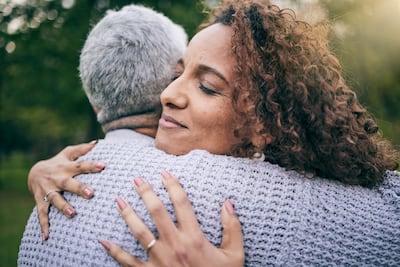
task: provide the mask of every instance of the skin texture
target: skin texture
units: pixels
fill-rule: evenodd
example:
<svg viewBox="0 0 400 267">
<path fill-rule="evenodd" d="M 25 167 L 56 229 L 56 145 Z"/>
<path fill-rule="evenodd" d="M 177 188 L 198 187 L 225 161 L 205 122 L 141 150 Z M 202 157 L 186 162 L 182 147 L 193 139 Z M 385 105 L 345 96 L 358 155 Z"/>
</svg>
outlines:
<svg viewBox="0 0 400 267">
<path fill-rule="evenodd" d="M 176 73 L 176 79 L 162 92 L 161 97 L 163 112 L 160 120 L 156 137 L 156 145 L 159 149 L 175 155 L 185 154 L 194 149 L 203 149 L 216 154 L 230 154 L 232 145 L 238 142 L 233 133 L 233 127 L 235 123 L 235 113 L 232 106 L 231 95 L 231 83 L 233 74 L 231 66 L 235 64 L 229 49 L 232 33 L 231 28 L 223 25 L 219 24 L 207 28 L 195 35 L 189 44 L 182 60 L 178 62 Z"/>
</svg>

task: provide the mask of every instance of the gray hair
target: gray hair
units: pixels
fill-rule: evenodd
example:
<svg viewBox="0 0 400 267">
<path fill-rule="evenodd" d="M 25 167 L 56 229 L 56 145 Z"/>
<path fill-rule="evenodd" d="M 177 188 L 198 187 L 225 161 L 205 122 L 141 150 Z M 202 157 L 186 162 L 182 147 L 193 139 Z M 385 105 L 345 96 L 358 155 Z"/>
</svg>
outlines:
<svg viewBox="0 0 400 267">
<path fill-rule="evenodd" d="M 174 23 L 165 16 L 146 7 L 135 5 L 129 5 L 118 11 L 108 11 L 105 16 L 97 23 L 88 36 L 81 53 L 79 70 L 84 90 L 92 106 L 98 110 L 97 119 L 101 125 L 126 116 L 149 113 L 160 109 L 160 94 L 168 85 L 171 81 L 177 61 L 181 58 L 186 47 L 187 41 L 187 36 L 182 27 Z"/>
</svg>

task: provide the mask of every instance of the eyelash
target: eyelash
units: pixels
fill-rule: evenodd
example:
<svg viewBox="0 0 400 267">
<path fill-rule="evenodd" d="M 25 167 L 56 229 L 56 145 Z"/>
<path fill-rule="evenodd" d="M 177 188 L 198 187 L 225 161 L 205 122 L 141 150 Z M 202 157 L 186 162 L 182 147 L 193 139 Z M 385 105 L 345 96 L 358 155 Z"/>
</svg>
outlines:
<svg viewBox="0 0 400 267">
<path fill-rule="evenodd" d="M 199 83 L 199 89 L 203 91 L 205 94 L 213 96 L 211 95 L 220 95 L 220 93 L 218 92 L 208 88 L 201 83 Z M 177 79 L 181 76 L 181 73 L 177 73 L 171 78 L 171 82 L 175 81 Z"/>
<path fill-rule="evenodd" d="M 180 77 L 180 73 L 179 75 L 176 75 L 171 78 L 171 82 L 172 82 L 179 78 Z"/>
<path fill-rule="evenodd" d="M 199 87 L 205 94 L 210 95 L 215 95 L 219 94 L 219 93 L 213 90 L 206 87 L 201 83 L 199 83 Z"/>
</svg>

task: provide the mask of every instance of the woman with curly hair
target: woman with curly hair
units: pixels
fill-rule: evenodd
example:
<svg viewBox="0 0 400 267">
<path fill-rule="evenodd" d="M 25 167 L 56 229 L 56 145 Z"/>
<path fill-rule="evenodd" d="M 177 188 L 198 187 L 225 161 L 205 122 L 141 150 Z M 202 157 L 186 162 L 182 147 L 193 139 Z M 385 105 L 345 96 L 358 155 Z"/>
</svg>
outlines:
<svg viewBox="0 0 400 267">
<path fill-rule="evenodd" d="M 309 172 L 328 179 L 337 180 L 344 183 L 372 187 L 381 183 L 385 170 L 395 170 L 398 166 L 398 153 L 391 148 L 390 144 L 379 136 L 377 125 L 363 106 L 358 102 L 356 94 L 349 88 L 341 74 L 341 66 L 330 50 L 325 35 L 326 29 L 311 26 L 304 22 L 296 20 L 295 14 L 291 11 L 269 5 L 262 1 L 223 1 L 220 7 L 215 9 L 209 25 L 220 24 L 229 26 L 233 31 L 231 46 L 231 53 L 235 60 L 232 93 L 233 105 L 239 116 L 235 135 L 241 139 L 232 151 L 232 155 L 249 157 L 256 152 L 265 154 L 265 160 L 293 170 Z M 259 143 L 252 142 L 251 136 L 255 133 L 261 138 Z"/>
<path fill-rule="evenodd" d="M 253 210 L 240 211 L 240 204 L 237 208 L 239 219 L 243 218 L 244 246 L 246 250 L 246 266 L 281 265 L 315 265 L 400 264 L 400 258 L 395 252 L 399 247 L 399 226 L 398 199 L 400 183 L 396 170 L 399 153 L 379 135 L 377 125 L 342 77 L 340 64 L 328 47 L 325 26 L 315 27 L 297 19 L 291 10 L 281 9 L 264 0 L 226 0 L 213 10 L 210 19 L 192 39 L 183 57 L 178 63 L 175 80 L 160 94 L 163 110 L 156 136 L 156 147 L 172 155 L 183 155 L 199 148 L 213 153 L 243 158 L 257 158 L 287 169 L 271 179 L 267 175 L 256 181 L 244 181 L 244 186 L 254 182 L 254 192 L 260 188 L 268 188 L 262 195 L 240 196 L 247 201 L 257 200 Z M 125 265 L 150 266 L 155 263 L 169 265 L 168 248 L 181 250 L 171 254 L 180 256 L 180 264 L 188 266 L 203 266 L 202 255 L 206 246 L 200 242 L 192 246 L 175 246 L 182 238 L 174 240 L 159 239 L 151 243 L 150 263 L 145 263 L 129 255 L 112 243 L 106 249 L 116 260 Z M 150 210 L 159 231 L 171 228 L 171 221 L 147 182 L 136 180 L 136 188 Z M 152 236 L 151 232 L 140 220 L 127 203 L 119 206 L 125 219 L 139 241 L 145 235 Z M 271 244 L 257 243 L 260 237 L 285 228 L 284 234 L 276 234 Z M 281 209 L 282 213 L 273 213 L 281 219 L 277 225 L 262 218 L 266 213 Z M 252 215 L 259 219 L 257 225 L 246 222 Z M 285 202 L 273 201 L 277 195 L 284 196 Z M 192 213 L 185 222 L 197 223 Z M 168 174 L 167 184 L 176 182 Z M 249 168 L 254 173 L 258 172 L 249 163 Z M 183 194 L 175 186 L 176 194 Z M 206 219 L 200 218 L 202 226 Z M 378 241 L 387 243 L 377 245 Z M 258 250 L 253 254 L 251 248 Z"/>
</svg>

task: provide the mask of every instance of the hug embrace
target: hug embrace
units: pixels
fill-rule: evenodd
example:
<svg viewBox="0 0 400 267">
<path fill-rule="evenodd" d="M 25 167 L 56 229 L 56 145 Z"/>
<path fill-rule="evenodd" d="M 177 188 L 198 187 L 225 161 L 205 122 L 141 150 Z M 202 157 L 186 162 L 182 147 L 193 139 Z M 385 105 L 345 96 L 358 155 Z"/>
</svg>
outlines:
<svg viewBox="0 0 400 267">
<path fill-rule="evenodd" d="M 377 125 L 343 78 L 340 64 L 330 50 L 326 37 L 326 26 L 312 26 L 297 19 L 293 11 L 277 7 L 264 0 L 227 0 L 214 7 L 209 17 L 186 47 L 186 36 L 182 28 L 151 9 L 134 5 L 127 6 L 118 11 L 110 11 L 90 32 L 81 53 L 79 72 L 85 92 L 106 135 L 100 142 L 68 147 L 53 158 L 39 162 L 32 167 L 28 182 L 37 204 L 29 219 L 21 243 L 18 261 L 19 266 L 199 266 L 305 266 L 328 265 L 396 266 L 400 264 L 400 177 L 397 171 L 399 154 L 379 133 Z"/>
</svg>

